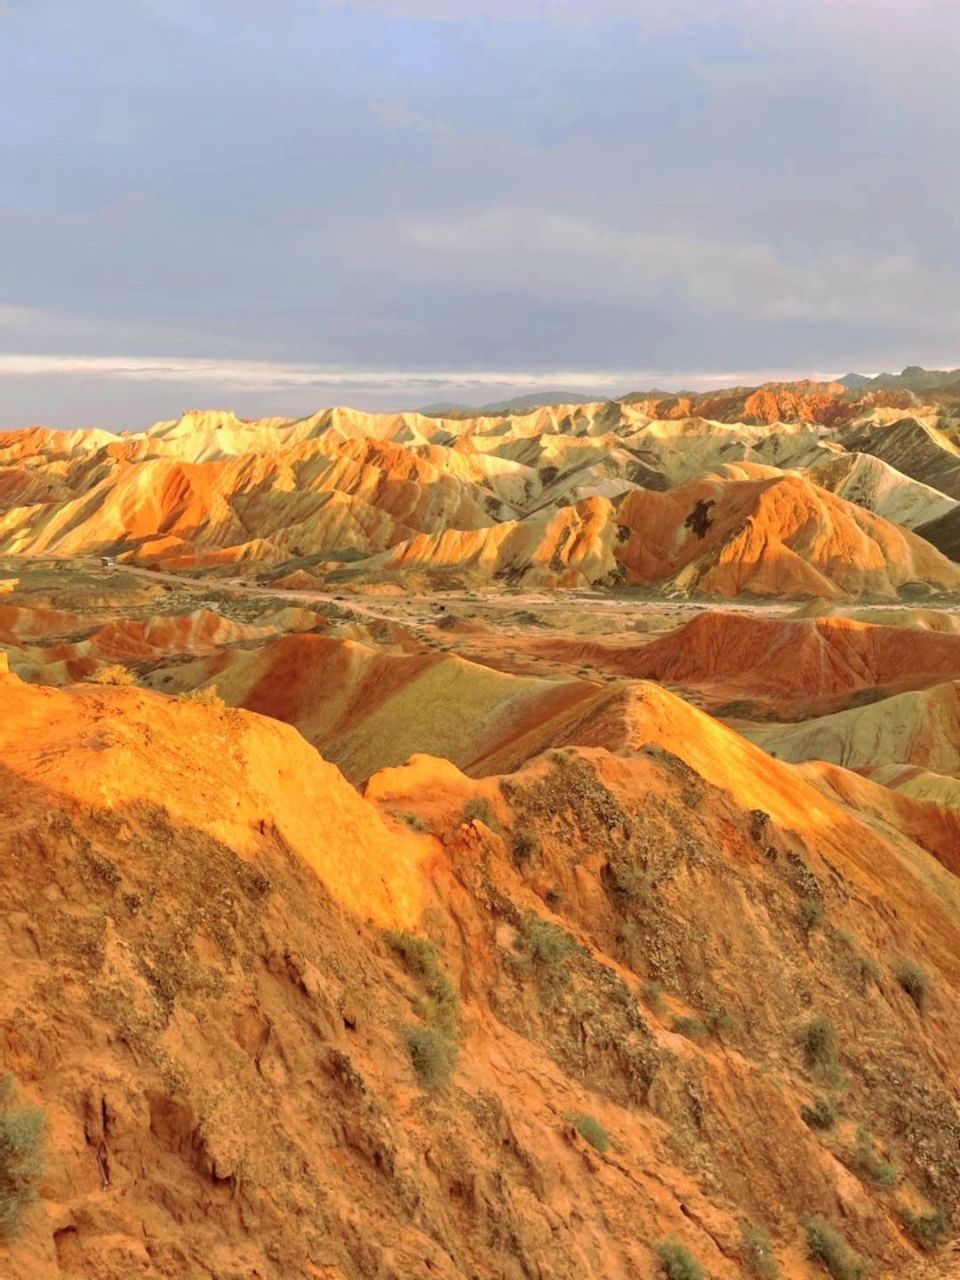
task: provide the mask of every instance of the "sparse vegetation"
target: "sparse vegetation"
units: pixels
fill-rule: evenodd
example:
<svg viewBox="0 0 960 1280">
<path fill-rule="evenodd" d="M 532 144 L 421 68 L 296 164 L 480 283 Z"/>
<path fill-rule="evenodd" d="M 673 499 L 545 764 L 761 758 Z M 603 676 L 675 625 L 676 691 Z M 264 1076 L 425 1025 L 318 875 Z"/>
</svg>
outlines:
<svg viewBox="0 0 960 1280">
<path fill-rule="evenodd" d="M 493 830 L 499 830 L 499 826 L 491 805 L 487 798 L 480 796 L 473 796 L 468 800 L 463 812 L 462 823 L 469 824 L 478 820 Z"/>
<path fill-rule="evenodd" d="M 806 1224 L 806 1232 L 808 1256 L 821 1265 L 833 1280 L 862 1280 L 867 1274 L 867 1266 L 849 1246 L 841 1235 L 821 1217 L 811 1217 Z"/>
<path fill-rule="evenodd" d="M 642 869 L 632 862 L 626 861 L 612 861 L 607 872 L 609 888 L 612 894 L 626 905 L 646 903 L 650 899 L 656 887 L 656 879 L 651 871 Z"/>
<path fill-rule="evenodd" d="M 675 1240 L 667 1240 L 657 1245 L 655 1251 L 659 1264 L 660 1272 L 665 1280 L 706 1280 L 705 1273 L 701 1265 L 687 1248 Z"/>
<path fill-rule="evenodd" d="M 409 933 L 397 932 L 387 934 L 388 943 L 401 959 L 406 969 L 424 988 L 424 996 L 417 1004 L 417 1011 L 424 1021 L 450 1038 L 455 1038 L 459 1029 L 459 1001 L 455 988 L 441 966 L 436 948 L 432 942 Z"/>
<path fill-rule="evenodd" d="M 663 996 L 663 986 L 657 981 L 647 981 L 642 988 L 642 996 L 649 1009 L 658 1014 L 662 1014 L 666 1008 Z"/>
<path fill-rule="evenodd" d="M 762 1227 L 744 1221 L 741 1225 L 741 1243 L 744 1264 L 748 1273 L 762 1280 L 780 1280 L 780 1272 L 769 1233 Z"/>
<path fill-rule="evenodd" d="M 213 684 L 180 693 L 177 700 L 181 702 L 190 702 L 213 708 L 223 708 L 225 704 L 223 699 L 219 694 L 217 686 Z"/>
<path fill-rule="evenodd" d="M 137 685 L 136 675 L 126 667 L 121 664 L 111 664 L 99 668 L 87 677 L 88 682 L 104 685 L 123 686 Z"/>
<path fill-rule="evenodd" d="M 35 1107 L 19 1107 L 12 1104 L 15 1088 L 14 1076 L 7 1074 L 0 1081 L 0 1238 L 11 1239 L 19 1233 L 24 1209 L 36 1198 L 36 1183 L 44 1171 L 46 1116 L 42 1109 Z"/>
<path fill-rule="evenodd" d="M 673 1031 L 693 1041 L 702 1041 L 710 1037 L 710 1027 L 702 1020 L 688 1016 L 682 1016 L 673 1019 L 672 1026 Z"/>
<path fill-rule="evenodd" d="M 561 991 L 569 984 L 568 962 L 577 951 L 578 945 L 572 935 L 553 923 L 531 914 L 525 917 L 515 944 L 519 954 L 532 965 L 535 971 L 540 995 L 547 1004 L 553 1004 Z"/>
<path fill-rule="evenodd" d="M 596 1118 L 586 1113 L 576 1113 L 566 1116 L 567 1120 L 582 1137 L 601 1154 L 605 1153 L 609 1147 L 609 1137 L 606 1131 Z"/>
<path fill-rule="evenodd" d="M 929 983 L 928 977 L 924 969 L 914 961 L 908 960 L 901 960 L 895 970 L 895 975 L 900 986 L 912 1001 L 919 1012 L 923 1012 L 928 995 Z"/>
<path fill-rule="evenodd" d="M 853 957 L 852 962 L 854 973 L 861 988 L 865 991 L 869 986 L 878 984 L 881 977 L 881 971 L 879 966 L 873 958 L 862 953 L 856 953 Z"/>
<path fill-rule="evenodd" d="M 718 1037 L 733 1028 L 733 1018 L 724 1008 L 714 1008 L 706 1015 L 706 1023 L 711 1035 Z"/>
<path fill-rule="evenodd" d="M 948 1217 L 942 1209 L 938 1209 L 929 1215 L 915 1214 L 909 1211 L 902 1211 L 901 1218 L 905 1230 L 916 1245 L 926 1251 L 934 1250 L 948 1239 L 950 1226 Z"/>
<path fill-rule="evenodd" d="M 822 1072 L 830 1078 L 839 1074 L 837 1059 L 837 1044 L 836 1033 L 832 1023 L 824 1017 L 818 1015 L 807 1025 L 802 1036 L 802 1046 L 805 1064 L 809 1070 Z"/>
<path fill-rule="evenodd" d="M 681 1016 L 673 1019 L 671 1026 L 673 1031 L 695 1041 L 702 1041 L 712 1037 L 718 1037 L 732 1026 L 732 1018 L 724 1009 L 713 1009 L 703 1019 L 687 1016 Z"/>
<path fill-rule="evenodd" d="M 865 1129 L 861 1128 L 858 1133 L 858 1141 L 852 1157 L 852 1166 L 859 1176 L 866 1181 L 876 1186 L 886 1188 L 894 1186 L 898 1180 L 899 1174 L 895 1165 L 881 1157 L 877 1152 L 871 1136 Z"/>
<path fill-rule="evenodd" d="M 535 832 L 527 827 L 519 827 L 514 834 L 513 843 L 513 852 L 514 860 L 518 866 L 522 866 L 540 851 L 540 842 Z"/>
<path fill-rule="evenodd" d="M 520 945 L 534 963 L 544 966 L 554 966 L 568 958 L 577 950 L 577 944 L 574 938 L 565 930 L 551 922 L 534 915 L 530 915 L 525 918 L 521 931 Z"/>
<path fill-rule="evenodd" d="M 422 1084 L 429 1088 L 439 1088 L 447 1082 L 455 1065 L 457 1056 L 457 1045 L 451 1038 L 430 1027 L 407 1027 L 407 1045 L 411 1061 Z"/>
<path fill-rule="evenodd" d="M 421 833 L 425 833 L 429 831 L 428 826 L 420 816 L 412 812 L 405 812 L 399 815 L 404 823 L 412 829 Z"/>
<path fill-rule="evenodd" d="M 833 1128 L 837 1119 L 837 1112 L 835 1104 L 829 1099 L 822 1097 L 817 1097 L 811 1105 L 803 1105 L 800 1110 L 801 1117 L 810 1128 L 817 1130 L 827 1130 Z"/>
<path fill-rule="evenodd" d="M 809 934 L 823 923 L 825 911 L 822 899 L 812 896 L 805 896 L 800 901 L 799 914 L 801 927 L 805 933 Z"/>
</svg>

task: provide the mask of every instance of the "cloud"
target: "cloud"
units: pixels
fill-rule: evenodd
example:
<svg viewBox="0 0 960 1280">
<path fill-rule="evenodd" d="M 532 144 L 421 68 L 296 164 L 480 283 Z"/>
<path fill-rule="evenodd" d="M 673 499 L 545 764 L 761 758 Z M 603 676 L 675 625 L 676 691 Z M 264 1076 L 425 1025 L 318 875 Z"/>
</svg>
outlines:
<svg viewBox="0 0 960 1280">
<path fill-rule="evenodd" d="M 460 396 L 557 384 L 614 391 L 640 385 L 760 380 L 770 371 L 956 363 L 960 260 L 954 224 L 960 186 L 953 64 L 960 30 L 960 6 L 931 0 L 301 0 L 104 0 L 83 7 L 56 0 L 12 0 L 0 43 L 0 157 L 7 193 L 0 219 L 0 350 L 21 360 L 47 356 L 41 372 L 0 371 L 6 419 L 121 420 L 220 392 L 248 412 L 296 411 L 316 396 L 382 406 Z M 63 354 L 103 361 L 65 369 Z"/>
<path fill-rule="evenodd" d="M 92 377 L 114 381 L 177 383 L 243 390 L 310 388 L 320 391 L 394 392 L 403 395 L 455 388 L 464 395 L 489 391 L 526 392 L 561 388 L 576 391 L 609 393 L 663 385 L 692 390 L 784 380 L 810 376 L 830 379 L 831 373 L 810 374 L 808 370 L 697 371 L 677 372 L 613 369 L 496 370 L 492 369 L 348 369 L 264 361 L 213 360 L 203 358 L 5 354 L 0 355 L 0 379 L 31 377 Z"/>
<path fill-rule="evenodd" d="M 772 245 L 733 243 L 699 237 L 618 229 L 566 214 L 509 206 L 482 206 L 437 218 L 410 218 L 388 226 L 378 221 L 353 226 L 343 235 L 342 250 L 357 263 L 374 261 L 414 282 L 454 280 L 472 291 L 531 293 L 542 299 L 650 303 L 677 293 L 712 309 L 761 320 L 843 322 L 909 321 L 928 328 L 960 317 L 960 303 L 950 272 L 932 273 L 907 252 L 874 254 L 854 249 L 831 249 L 809 258 L 790 258 Z"/>
<path fill-rule="evenodd" d="M 703 5 L 695 0 L 675 0 L 668 7 L 659 0 L 590 0 L 588 5 L 582 0 L 319 0 L 322 10 L 371 14 L 387 20 L 456 23 L 495 22 L 512 23 L 552 22 L 561 23 L 629 22 L 639 24 L 674 22 L 702 15 Z"/>
</svg>

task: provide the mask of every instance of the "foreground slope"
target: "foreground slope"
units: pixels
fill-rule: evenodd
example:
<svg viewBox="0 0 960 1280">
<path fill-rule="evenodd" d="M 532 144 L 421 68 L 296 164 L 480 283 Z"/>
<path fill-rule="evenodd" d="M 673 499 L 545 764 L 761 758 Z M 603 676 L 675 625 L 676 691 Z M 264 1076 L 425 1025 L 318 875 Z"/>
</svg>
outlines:
<svg viewBox="0 0 960 1280">
<path fill-rule="evenodd" d="M 655 686 L 640 686 L 630 751 L 574 747 L 543 756 L 513 776 L 472 782 L 450 764 L 423 756 L 371 778 L 363 799 L 287 725 L 127 688 L 36 688 L 0 675 L 5 716 L 0 719 L 0 875 L 4 876 L 0 1026 L 5 1064 L 50 1117 L 49 1164 L 18 1241 L 0 1246 L 0 1271 L 11 1280 L 180 1280 L 189 1275 L 270 1280 L 420 1280 L 471 1276 L 562 1280 L 654 1280 L 653 1243 L 676 1234 L 717 1280 L 744 1274 L 743 1218 L 769 1229 L 785 1280 L 812 1280 L 801 1220 L 812 1212 L 828 1218 L 883 1275 L 947 1276 L 950 1257 L 925 1259 L 902 1224 L 910 1214 L 954 1213 L 960 1189 L 956 1060 L 945 1049 L 960 1035 L 960 897 L 957 880 L 913 841 L 811 786 L 789 768 Z M 924 966 L 928 985 L 921 1010 L 894 977 L 903 957 Z M 807 1127 L 800 1108 L 828 1095 L 839 1113 L 831 1131 Z M 871 1184 L 862 1144 L 896 1165 L 896 1189 Z"/>
</svg>

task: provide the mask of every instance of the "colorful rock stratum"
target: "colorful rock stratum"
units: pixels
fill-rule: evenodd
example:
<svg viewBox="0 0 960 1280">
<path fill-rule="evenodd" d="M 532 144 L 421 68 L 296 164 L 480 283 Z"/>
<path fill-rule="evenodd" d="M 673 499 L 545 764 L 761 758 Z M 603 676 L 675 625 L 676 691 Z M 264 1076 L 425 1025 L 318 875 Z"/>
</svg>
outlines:
<svg viewBox="0 0 960 1280">
<path fill-rule="evenodd" d="M 296 421 L 197 411 L 139 434 L 31 429 L 0 434 L 0 1061 L 0 1276 L 7 1280 L 809 1280 L 956 1280 L 960 1259 L 960 373 L 904 375 L 549 407 L 498 417 L 377 416 L 336 408 Z"/>
</svg>

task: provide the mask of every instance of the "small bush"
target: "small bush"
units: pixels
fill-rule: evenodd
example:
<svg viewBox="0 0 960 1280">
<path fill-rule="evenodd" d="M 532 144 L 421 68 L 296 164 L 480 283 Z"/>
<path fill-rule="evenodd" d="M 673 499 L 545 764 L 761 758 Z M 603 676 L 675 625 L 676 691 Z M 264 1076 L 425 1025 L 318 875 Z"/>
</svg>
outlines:
<svg viewBox="0 0 960 1280">
<path fill-rule="evenodd" d="M 858 1144 L 854 1151 L 852 1161 L 853 1168 L 861 1178 L 876 1186 L 886 1188 L 894 1186 L 898 1180 L 899 1176 L 896 1166 L 882 1158 L 877 1152 L 869 1133 L 861 1128 L 858 1134 Z"/>
<path fill-rule="evenodd" d="M 407 1045 L 411 1061 L 422 1084 L 429 1088 L 439 1088 L 447 1082 L 455 1065 L 457 1056 L 457 1046 L 455 1042 L 435 1029 L 424 1027 L 408 1027 L 407 1032 Z"/>
<path fill-rule="evenodd" d="M 733 1019 L 727 1011 L 721 1008 L 715 1008 L 708 1013 L 706 1019 L 706 1023 L 710 1032 L 713 1036 L 718 1037 L 723 1033 L 733 1028 Z"/>
<path fill-rule="evenodd" d="M 181 702 L 190 702 L 213 708 L 222 708 L 226 705 L 219 693 L 216 685 L 208 685 L 180 693 L 177 700 Z"/>
<path fill-rule="evenodd" d="M 127 668 L 120 664 L 111 664 L 100 668 L 87 677 L 88 682 L 104 685 L 123 686 L 129 686 L 137 684 L 137 679 L 135 674 Z"/>
<path fill-rule="evenodd" d="M 676 1241 L 668 1240 L 657 1245 L 655 1251 L 659 1264 L 661 1275 L 667 1280 L 705 1280 L 705 1274 L 701 1265 L 685 1246 Z"/>
<path fill-rule="evenodd" d="M 567 1120 L 582 1137 L 601 1154 L 606 1152 L 609 1147 L 609 1136 L 602 1126 L 593 1116 L 583 1113 L 577 1113 L 566 1116 Z"/>
<path fill-rule="evenodd" d="M 879 966 L 873 958 L 858 952 L 853 958 L 852 963 L 854 973 L 861 987 L 865 991 L 871 985 L 877 985 L 881 977 L 881 971 Z"/>
<path fill-rule="evenodd" d="M 574 938 L 564 930 L 551 922 L 532 915 L 525 919 L 521 932 L 521 945 L 534 963 L 545 966 L 556 965 L 568 958 L 577 950 L 577 944 Z"/>
<path fill-rule="evenodd" d="M 463 811 L 462 823 L 469 824 L 478 820 L 493 830 L 499 830 L 499 825 L 494 814 L 490 802 L 483 796 L 473 796 L 468 801 Z"/>
<path fill-rule="evenodd" d="M 673 1031 L 693 1041 L 701 1041 L 707 1039 L 711 1034 L 709 1026 L 701 1020 L 687 1016 L 683 1016 L 673 1019 L 672 1026 Z"/>
<path fill-rule="evenodd" d="M 10 1106 L 15 1086 L 14 1076 L 8 1074 L 0 1080 L 0 1238 L 11 1239 L 18 1234 L 24 1209 L 36 1199 L 36 1184 L 44 1171 L 46 1117 L 41 1108 Z"/>
<path fill-rule="evenodd" d="M 805 1064 L 809 1070 L 819 1069 L 836 1070 L 836 1054 L 837 1050 L 836 1033 L 832 1023 L 824 1017 L 816 1017 L 806 1027 L 802 1036 L 802 1046 Z"/>
<path fill-rule="evenodd" d="M 837 1119 L 837 1111 L 833 1102 L 826 1098 L 817 1097 L 811 1106 L 803 1105 L 800 1110 L 801 1118 L 811 1129 L 820 1130 L 827 1130 L 833 1128 Z"/>
<path fill-rule="evenodd" d="M 879 966 L 873 958 L 859 951 L 854 939 L 850 933 L 844 930 L 837 930 L 834 935 L 836 942 L 842 946 L 847 953 L 845 959 L 851 975 L 856 981 L 864 993 L 871 984 L 879 984 L 882 974 Z"/>
<path fill-rule="evenodd" d="M 799 912 L 801 928 L 808 934 L 823 923 L 825 911 L 822 900 L 811 895 L 801 898 Z"/>
<path fill-rule="evenodd" d="M 900 986 L 913 1002 L 918 1010 L 922 1013 L 926 1002 L 929 984 L 928 978 L 924 969 L 914 961 L 903 960 L 898 965 L 895 971 L 895 975 Z"/>
<path fill-rule="evenodd" d="M 412 812 L 405 812 L 400 815 L 402 821 L 413 830 L 422 833 L 428 832 L 429 828 L 422 818 L 418 815 Z"/>
<path fill-rule="evenodd" d="M 849 1247 L 843 1237 L 822 1218 L 814 1217 L 807 1221 L 806 1228 L 808 1256 L 813 1260 L 821 1264 L 833 1280 L 863 1280 L 867 1273 L 867 1266 Z"/>
<path fill-rule="evenodd" d="M 928 1215 L 916 1215 L 908 1211 L 903 1211 L 901 1215 L 903 1226 L 915 1244 L 925 1251 L 931 1251 L 946 1242 L 949 1236 L 950 1226 L 947 1215 L 941 1208 Z"/>
<path fill-rule="evenodd" d="M 744 1264 L 748 1272 L 762 1280 L 780 1280 L 780 1271 L 769 1234 L 764 1228 L 744 1221 L 741 1225 L 741 1242 Z"/>
<path fill-rule="evenodd" d="M 718 1037 L 733 1026 L 733 1020 L 725 1010 L 719 1009 L 713 1009 L 702 1019 L 686 1016 L 681 1016 L 673 1019 L 671 1026 L 673 1031 L 693 1041 L 702 1041 L 711 1037 Z"/>
<path fill-rule="evenodd" d="M 656 888 L 656 878 L 651 871 L 642 869 L 633 862 L 611 862 L 609 869 L 609 885 L 614 895 L 626 905 L 648 903 Z"/>
<path fill-rule="evenodd" d="M 523 865 L 540 852 L 540 840 L 530 828 L 522 827 L 515 832 L 513 842 L 513 851 L 514 859 L 517 865 Z"/>
<path fill-rule="evenodd" d="M 642 996 L 649 1009 L 658 1014 L 662 1014 L 666 1008 L 663 996 L 663 986 L 657 981 L 647 981 L 642 988 Z"/>
<path fill-rule="evenodd" d="M 534 968 L 540 997 L 546 1005 L 551 1006 L 555 1003 L 560 993 L 570 983 L 569 962 L 578 949 L 578 945 L 571 935 L 551 922 L 531 914 L 524 919 L 515 945 L 518 952 L 528 960 Z"/>
<path fill-rule="evenodd" d="M 425 998 L 418 1002 L 417 1011 L 423 1019 L 449 1036 L 456 1037 L 459 1027 L 459 1000 L 456 990 L 441 965 L 436 948 L 432 942 L 405 932 L 396 932 L 387 934 L 387 940 L 392 948 L 400 957 L 406 969 L 424 988 Z"/>
</svg>

